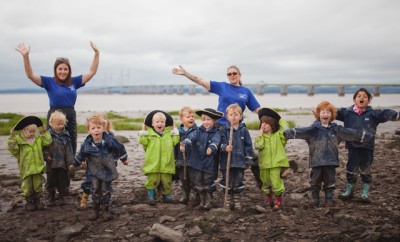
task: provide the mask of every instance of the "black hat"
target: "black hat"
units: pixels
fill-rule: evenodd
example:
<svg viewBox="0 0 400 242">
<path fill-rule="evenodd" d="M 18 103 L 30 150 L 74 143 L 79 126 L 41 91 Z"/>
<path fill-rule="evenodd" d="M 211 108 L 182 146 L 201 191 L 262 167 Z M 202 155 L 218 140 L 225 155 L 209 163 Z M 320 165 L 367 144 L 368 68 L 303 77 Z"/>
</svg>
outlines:
<svg viewBox="0 0 400 242">
<path fill-rule="evenodd" d="M 281 117 L 277 112 L 272 109 L 266 108 L 261 108 L 260 110 L 259 108 L 258 115 L 260 120 L 262 116 L 268 116 L 277 120 L 278 122 L 281 118 Z"/>
<path fill-rule="evenodd" d="M 13 129 L 16 131 L 17 131 L 21 130 L 27 126 L 33 124 L 35 124 L 39 127 L 43 126 L 43 122 L 38 117 L 34 116 L 28 116 L 24 117 L 20 120 L 18 122 Z"/>
<path fill-rule="evenodd" d="M 213 119 L 218 119 L 224 116 L 224 114 L 223 113 L 210 108 L 206 108 L 203 110 L 198 110 L 194 112 L 199 116 L 202 116 L 200 115 L 204 114 L 212 118 Z"/>
<path fill-rule="evenodd" d="M 163 113 L 166 117 L 166 126 L 172 126 L 174 123 L 173 119 L 171 115 L 163 111 L 159 110 L 155 110 L 153 111 L 152 111 L 148 114 L 147 115 L 144 122 L 146 126 L 151 127 L 152 127 L 152 121 L 154 114 L 158 113 L 159 112 Z"/>
</svg>

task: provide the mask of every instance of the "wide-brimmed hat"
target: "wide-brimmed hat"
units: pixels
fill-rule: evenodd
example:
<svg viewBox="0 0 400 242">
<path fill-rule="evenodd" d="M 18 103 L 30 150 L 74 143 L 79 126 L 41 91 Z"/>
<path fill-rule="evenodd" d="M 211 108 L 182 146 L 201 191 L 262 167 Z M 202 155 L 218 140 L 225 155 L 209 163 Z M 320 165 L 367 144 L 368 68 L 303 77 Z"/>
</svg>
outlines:
<svg viewBox="0 0 400 242">
<path fill-rule="evenodd" d="M 223 117 L 224 114 L 223 113 L 210 108 L 206 108 L 202 110 L 196 110 L 195 112 L 198 116 L 202 116 L 200 115 L 204 114 L 212 118 L 213 119 L 218 119 L 222 117 Z"/>
<path fill-rule="evenodd" d="M 24 117 L 20 120 L 18 122 L 14 127 L 13 129 L 16 131 L 17 131 L 21 130 L 27 126 L 32 124 L 36 124 L 39 127 L 43 126 L 43 122 L 38 117 L 34 116 L 27 116 L 25 117 Z"/>
<path fill-rule="evenodd" d="M 262 108 L 258 110 L 258 115 L 260 120 L 262 116 L 268 116 L 277 120 L 278 122 L 281 118 L 281 117 L 277 112 L 272 109 L 268 108 Z"/>
<path fill-rule="evenodd" d="M 158 113 L 159 112 L 163 113 L 166 117 L 166 126 L 172 126 L 174 123 L 173 119 L 171 115 L 163 111 L 159 110 L 155 110 L 153 111 L 152 111 L 148 114 L 147 115 L 144 122 L 146 126 L 151 127 L 152 127 L 152 121 L 154 114 Z"/>
</svg>

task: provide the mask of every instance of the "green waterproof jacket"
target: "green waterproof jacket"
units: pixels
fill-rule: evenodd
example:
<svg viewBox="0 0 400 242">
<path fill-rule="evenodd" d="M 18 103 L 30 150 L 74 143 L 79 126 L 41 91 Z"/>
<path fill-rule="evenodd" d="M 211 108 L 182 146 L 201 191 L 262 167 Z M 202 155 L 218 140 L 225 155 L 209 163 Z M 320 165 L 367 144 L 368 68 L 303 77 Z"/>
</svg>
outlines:
<svg viewBox="0 0 400 242">
<path fill-rule="evenodd" d="M 8 139 L 8 149 L 13 156 L 18 160 L 18 166 L 20 171 L 20 175 L 22 179 L 34 174 L 42 174 L 45 170 L 45 164 L 42 151 L 43 147 L 50 145 L 52 141 L 51 134 L 47 131 L 42 134 L 38 135 L 35 139 L 33 143 L 29 143 L 22 138 L 20 134 L 12 134 Z"/>
<path fill-rule="evenodd" d="M 160 173 L 175 174 L 174 147 L 180 140 L 179 131 L 171 131 L 171 127 L 166 127 L 161 137 L 158 133 L 156 133 L 151 127 L 147 127 L 147 131 L 139 133 L 139 143 L 142 144 L 145 151 L 145 158 L 143 166 L 143 170 L 144 174 L 156 173 Z"/>
<path fill-rule="evenodd" d="M 281 118 L 279 123 L 281 127 L 278 131 L 270 135 L 264 133 L 262 136 L 256 136 L 255 141 L 255 147 L 258 151 L 258 163 L 260 169 L 265 169 L 281 167 L 289 167 L 288 159 L 286 155 L 285 148 L 287 141 L 283 134 L 286 127 L 287 129 L 287 123 Z"/>
</svg>

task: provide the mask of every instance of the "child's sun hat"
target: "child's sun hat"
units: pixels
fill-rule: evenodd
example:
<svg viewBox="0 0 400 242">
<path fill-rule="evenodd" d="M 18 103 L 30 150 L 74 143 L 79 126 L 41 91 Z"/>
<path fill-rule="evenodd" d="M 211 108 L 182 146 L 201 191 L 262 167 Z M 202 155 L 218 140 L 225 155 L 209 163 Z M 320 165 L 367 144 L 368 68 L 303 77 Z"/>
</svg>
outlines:
<svg viewBox="0 0 400 242">
<path fill-rule="evenodd" d="M 166 117 L 166 126 L 172 126 L 174 123 L 172 116 L 166 112 L 159 110 L 154 110 L 147 114 L 147 115 L 144 122 L 146 126 L 151 127 L 152 127 L 152 121 L 154 114 L 158 113 L 159 112 L 163 113 Z"/>
<path fill-rule="evenodd" d="M 203 114 L 208 116 L 212 118 L 213 119 L 218 119 L 222 117 L 223 117 L 224 114 L 223 113 L 210 108 L 206 108 L 202 110 L 196 110 L 195 113 L 199 116 L 203 115 Z"/>
<path fill-rule="evenodd" d="M 38 128 L 39 127 L 43 126 L 43 122 L 38 117 L 34 116 L 26 116 L 17 122 L 18 123 L 14 126 L 13 130 L 17 131 L 21 130 L 27 126 L 32 124 L 36 124 Z"/>
</svg>

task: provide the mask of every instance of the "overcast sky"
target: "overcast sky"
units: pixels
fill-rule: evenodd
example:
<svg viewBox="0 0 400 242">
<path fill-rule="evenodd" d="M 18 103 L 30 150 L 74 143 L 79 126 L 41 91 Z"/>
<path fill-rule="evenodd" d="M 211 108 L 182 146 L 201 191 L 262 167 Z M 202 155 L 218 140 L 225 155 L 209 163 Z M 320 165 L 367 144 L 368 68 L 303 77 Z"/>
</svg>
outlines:
<svg viewBox="0 0 400 242">
<path fill-rule="evenodd" d="M 89 69 L 93 56 L 89 41 L 94 41 L 100 49 L 100 65 L 97 75 L 90 81 L 89 86 L 108 86 L 124 84 L 149 84 L 156 83 L 175 84 L 189 83 L 187 79 L 172 74 L 170 70 L 180 64 L 193 74 L 208 79 L 226 81 L 226 67 L 236 64 L 241 70 L 243 83 L 267 82 L 311 83 L 328 82 L 400 82 L 400 1 L 394 0 L 250 0 L 243 1 L 229 0 L 147 0 L 143 1 L 129 0 L 108 1 L 102 0 L 71 0 L 67 1 L 45 0 L 24 1 L 20 0 L 0 0 L 1 37 L 0 48 L 0 78 L 2 82 L 0 89 L 31 88 L 36 86 L 25 76 L 21 55 L 14 49 L 20 41 L 31 47 L 30 59 L 34 72 L 40 75 L 53 76 L 53 65 L 56 58 L 61 56 L 70 58 L 73 76 L 81 74 Z"/>
</svg>

